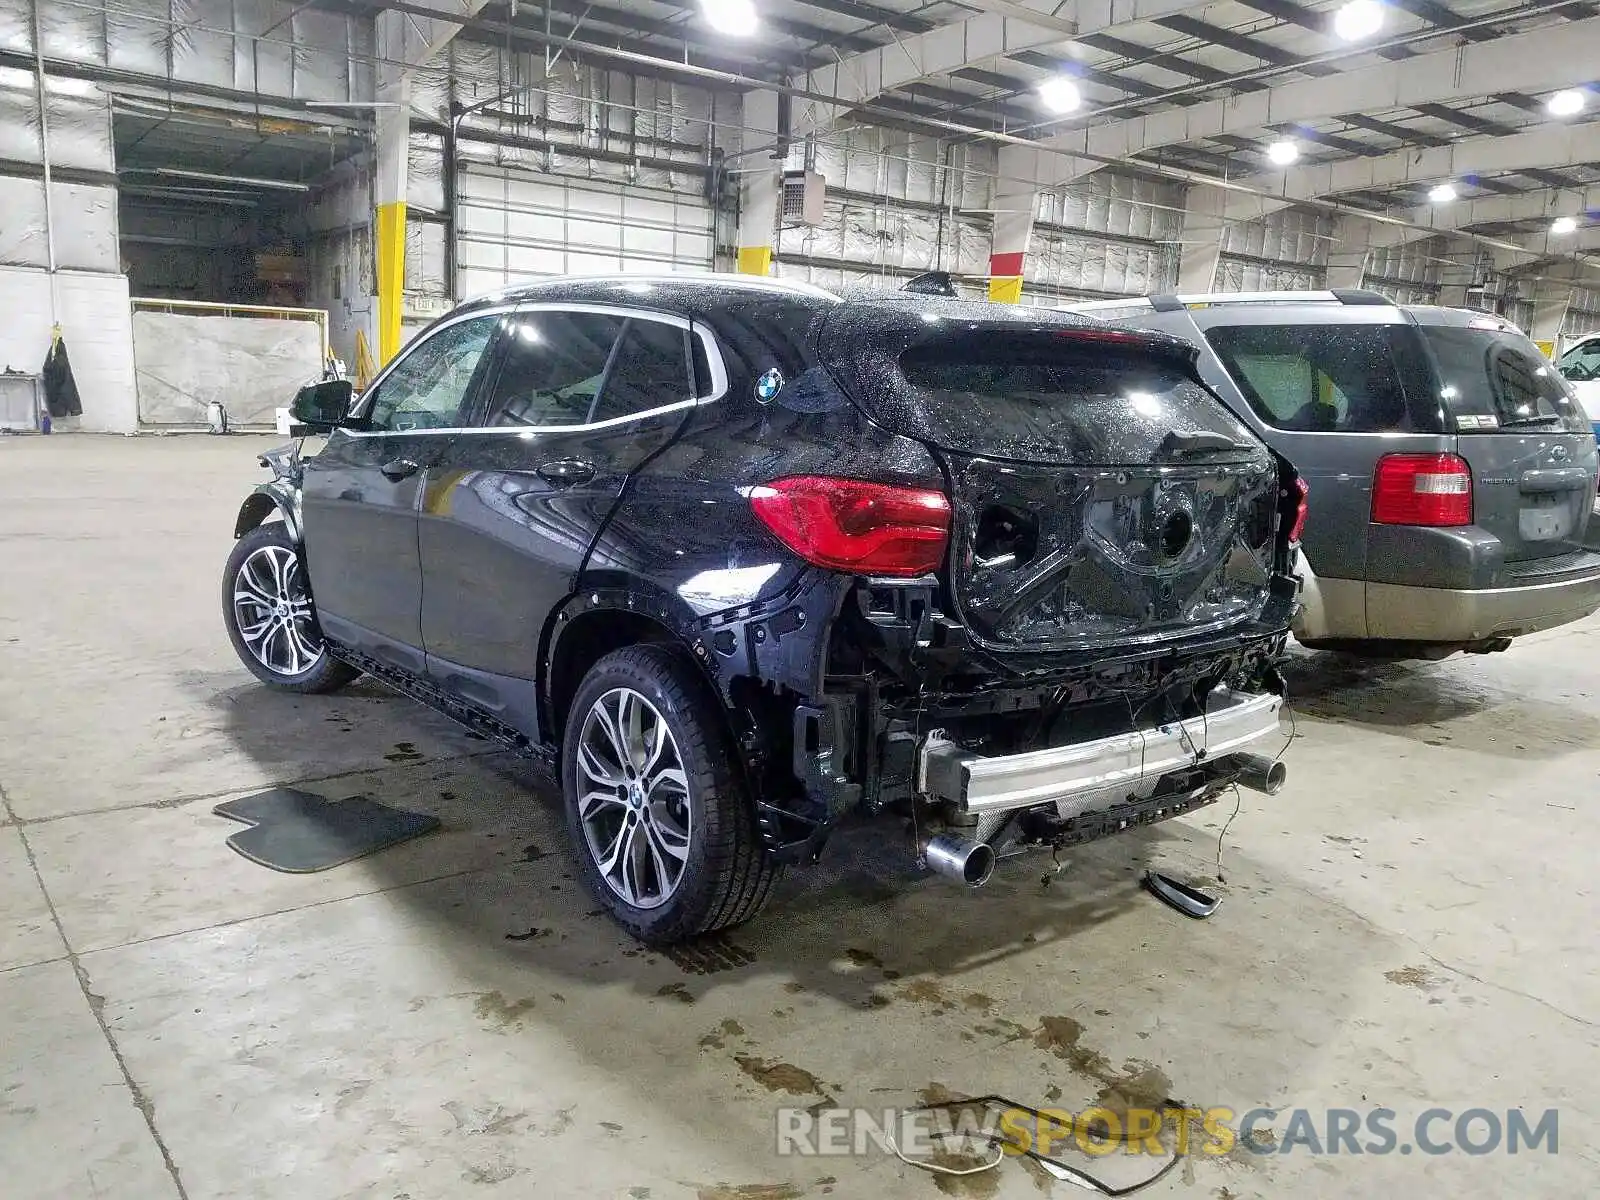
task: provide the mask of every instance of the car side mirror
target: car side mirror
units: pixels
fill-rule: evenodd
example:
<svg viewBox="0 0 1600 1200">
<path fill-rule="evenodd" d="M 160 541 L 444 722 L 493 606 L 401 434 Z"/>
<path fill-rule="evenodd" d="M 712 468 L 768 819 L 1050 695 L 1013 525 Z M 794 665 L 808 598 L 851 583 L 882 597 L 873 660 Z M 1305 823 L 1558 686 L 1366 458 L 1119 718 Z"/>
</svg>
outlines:
<svg viewBox="0 0 1600 1200">
<path fill-rule="evenodd" d="M 304 426 L 315 432 L 323 432 L 342 427 L 351 427 L 360 423 L 349 416 L 354 390 L 350 380 L 341 379 L 324 381 L 303 387 L 297 394 L 291 407 L 291 415 L 295 424 Z"/>
</svg>

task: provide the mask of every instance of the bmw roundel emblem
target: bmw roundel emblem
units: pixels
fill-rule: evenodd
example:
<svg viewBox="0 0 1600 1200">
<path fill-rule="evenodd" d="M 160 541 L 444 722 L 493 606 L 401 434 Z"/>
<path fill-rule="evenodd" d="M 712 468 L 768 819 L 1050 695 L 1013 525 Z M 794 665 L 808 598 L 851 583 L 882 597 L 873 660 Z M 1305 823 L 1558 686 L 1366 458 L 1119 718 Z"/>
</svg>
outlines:
<svg viewBox="0 0 1600 1200">
<path fill-rule="evenodd" d="M 763 403 L 769 403 L 777 396 L 783 387 L 785 381 L 781 372 L 775 367 L 768 370 L 759 377 L 756 383 L 755 392 L 756 398 Z"/>
</svg>

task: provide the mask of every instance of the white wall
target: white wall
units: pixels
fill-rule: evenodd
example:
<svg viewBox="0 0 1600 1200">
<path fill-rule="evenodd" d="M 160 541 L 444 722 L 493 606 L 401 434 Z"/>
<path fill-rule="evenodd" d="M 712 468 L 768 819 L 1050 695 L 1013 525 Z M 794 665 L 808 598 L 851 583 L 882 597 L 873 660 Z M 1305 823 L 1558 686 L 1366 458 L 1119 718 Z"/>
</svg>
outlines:
<svg viewBox="0 0 1600 1200">
<path fill-rule="evenodd" d="M 80 420 L 64 422 L 60 427 L 99 432 L 133 432 L 138 425 L 128 288 L 125 276 L 61 271 L 56 276 L 60 322 L 84 412 Z M 0 266 L 0 370 L 9 367 L 31 373 L 41 372 L 50 345 L 51 309 L 49 278 L 44 270 Z"/>
</svg>

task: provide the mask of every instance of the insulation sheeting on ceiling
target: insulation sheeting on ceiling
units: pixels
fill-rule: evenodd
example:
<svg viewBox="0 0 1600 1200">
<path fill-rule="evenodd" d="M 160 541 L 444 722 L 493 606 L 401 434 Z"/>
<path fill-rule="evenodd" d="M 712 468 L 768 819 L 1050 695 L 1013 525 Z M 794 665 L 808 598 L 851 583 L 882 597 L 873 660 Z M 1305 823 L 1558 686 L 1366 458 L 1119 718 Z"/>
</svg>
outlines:
<svg viewBox="0 0 1600 1200">
<path fill-rule="evenodd" d="M 41 45 L 45 56 L 123 70 L 163 79 L 301 99 L 344 100 L 371 97 L 373 50 L 370 19 L 319 10 L 290 0 L 75 0 L 66 4 L 40 3 Z M 0 0 L 0 48 L 32 53 L 32 0 Z"/>
<path fill-rule="evenodd" d="M 138 413 L 141 424 L 156 426 L 205 426 L 210 402 L 222 403 L 234 426 L 272 426 L 275 408 L 287 406 L 301 385 L 320 377 L 323 338 L 319 326 L 311 320 L 292 320 L 137 310 L 132 316 L 132 334 L 137 376 Z"/>
</svg>

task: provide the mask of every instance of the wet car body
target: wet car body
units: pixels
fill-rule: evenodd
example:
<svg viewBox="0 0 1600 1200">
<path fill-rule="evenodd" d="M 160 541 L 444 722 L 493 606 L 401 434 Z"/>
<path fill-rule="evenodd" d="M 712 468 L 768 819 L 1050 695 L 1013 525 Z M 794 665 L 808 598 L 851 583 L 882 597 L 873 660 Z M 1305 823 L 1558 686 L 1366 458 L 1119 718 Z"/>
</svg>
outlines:
<svg viewBox="0 0 1600 1200">
<path fill-rule="evenodd" d="M 687 653 L 714 692 L 737 756 L 763 849 L 777 861 L 814 861 L 841 816 L 890 810 L 915 817 L 921 852 L 940 829 L 987 848 L 1001 838 L 1065 846 L 1208 804 L 1251 765 L 1240 754 L 1276 733 L 1282 685 L 1274 668 L 1297 600 L 1288 540 L 1299 497 L 1292 469 L 1225 413 L 1194 376 L 1192 351 L 1171 338 L 1106 333 L 1073 316 L 921 297 L 846 296 L 807 287 L 713 278 L 550 281 L 464 305 L 427 332 L 485 315 L 497 325 L 457 427 L 381 432 L 354 424 L 244 506 L 241 536 L 274 505 L 294 522 L 330 653 L 481 730 L 535 754 L 556 755 L 583 674 L 606 653 L 637 640 Z M 524 430 L 482 423 L 484 396 L 518 337 L 537 339 L 544 315 L 575 310 L 675 322 L 689 337 L 693 397 L 614 421 Z M 810 479 L 947 502 L 948 526 L 925 568 L 876 574 L 798 554 L 761 512 L 805 501 Z M 945 392 L 979 344 L 1008 364 L 1036 353 L 1049 375 L 1065 353 L 1110 379 L 1081 422 L 996 416 L 977 395 Z M 1115 380 L 1147 376 L 1182 413 L 1141 392 L 1147 414 L 1127 413 Z M 1214 428 L 1184 431 L 1202 406 Z M 920 386 L 908 386 L 907 363 L 920 354 Z"/>
</svg>

